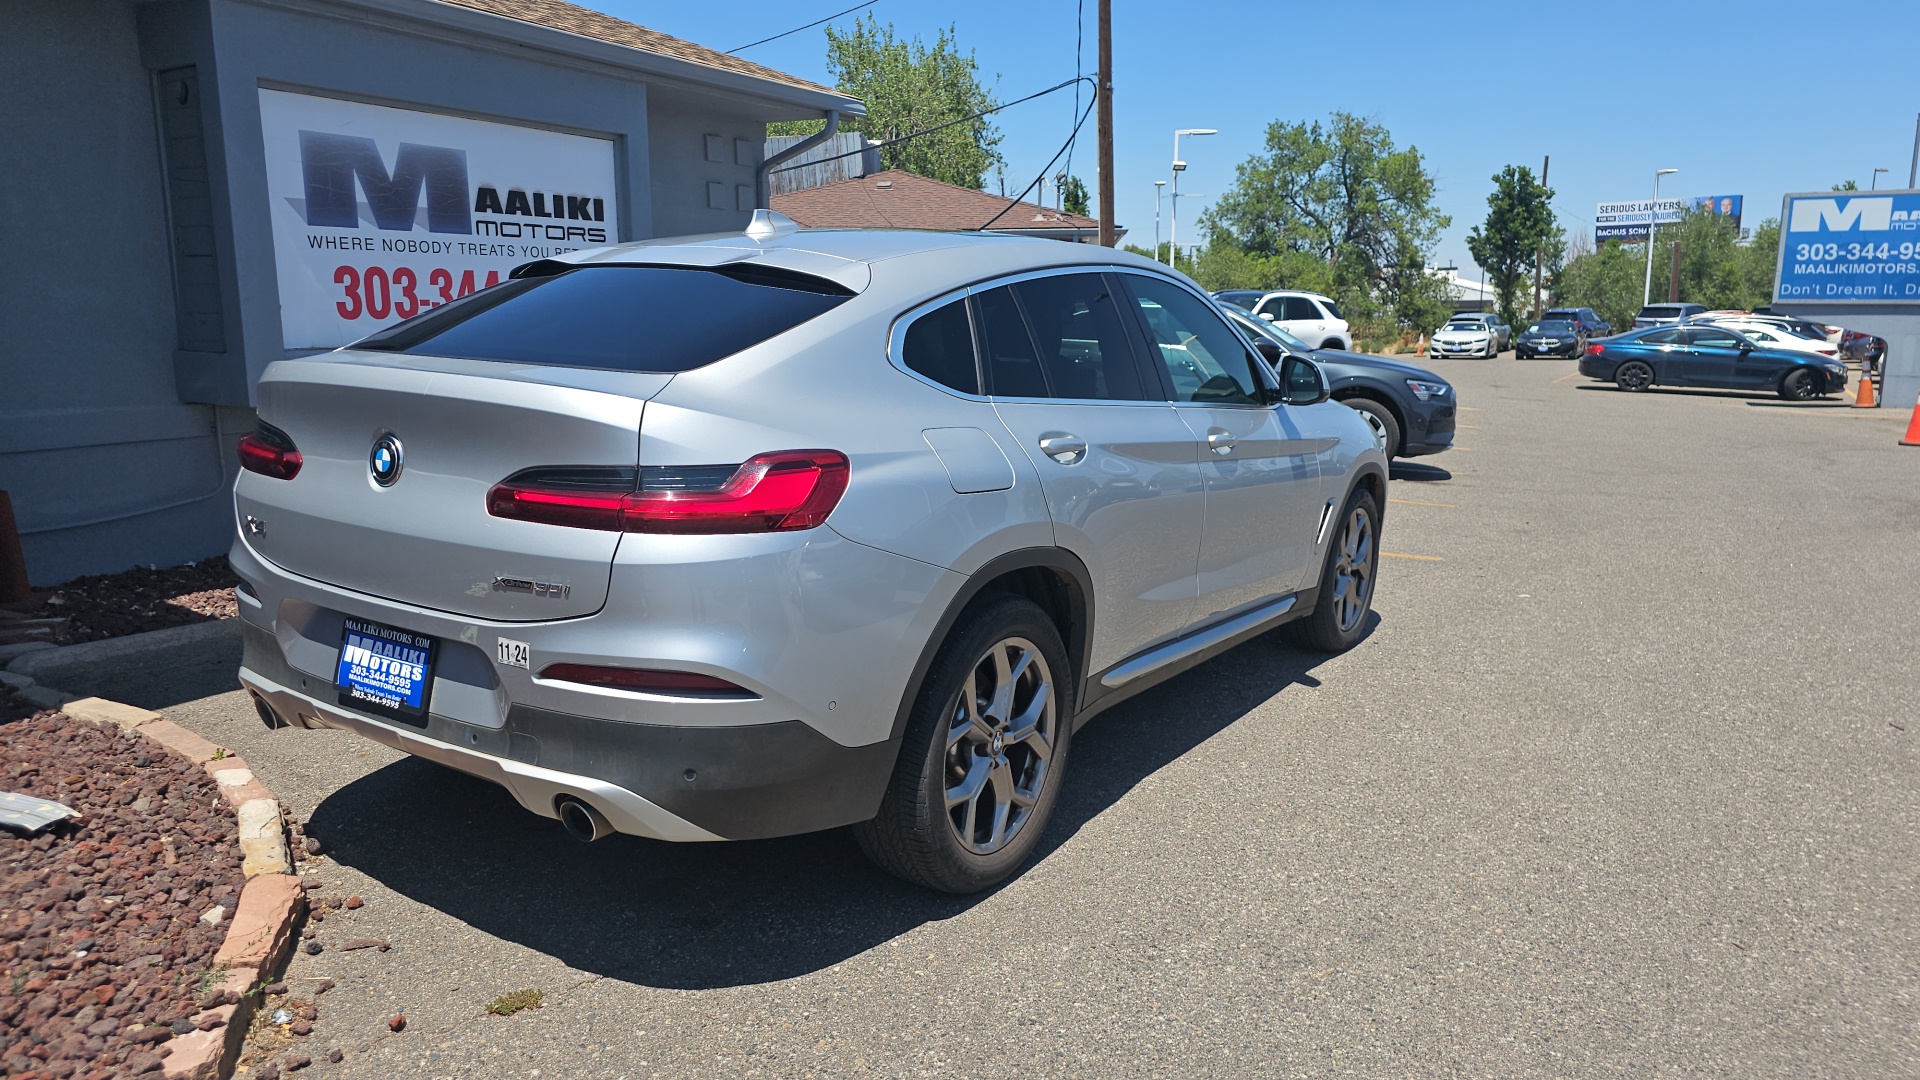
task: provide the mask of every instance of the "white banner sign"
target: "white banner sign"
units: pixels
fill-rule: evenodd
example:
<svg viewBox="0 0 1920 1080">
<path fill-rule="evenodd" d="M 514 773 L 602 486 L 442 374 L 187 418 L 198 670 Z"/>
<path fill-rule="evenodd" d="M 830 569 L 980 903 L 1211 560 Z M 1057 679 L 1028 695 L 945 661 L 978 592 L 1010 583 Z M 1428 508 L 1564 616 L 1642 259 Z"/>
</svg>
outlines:
<svg viewBox="0 0 1920 1080">
<path fill-rule="evenodd" d="M 333 348 L 504 279 L 515 266 L 564 252 L 618 241 L 618 212 L 613 141 L 262 88 L 260 100 L 284 339 L 287 349 Z"/>
</svg>

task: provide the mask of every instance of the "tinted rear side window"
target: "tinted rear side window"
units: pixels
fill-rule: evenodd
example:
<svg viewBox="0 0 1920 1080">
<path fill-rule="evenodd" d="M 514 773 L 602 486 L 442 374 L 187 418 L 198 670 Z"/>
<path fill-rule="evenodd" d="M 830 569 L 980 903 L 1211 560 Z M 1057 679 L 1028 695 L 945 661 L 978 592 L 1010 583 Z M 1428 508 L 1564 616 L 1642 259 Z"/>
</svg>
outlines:
<svg viewBox="0 0 1920 1080">
<path fill-rule="evenodd" d="M 982 350 L 993 395 L 1001 397 L 1048 397 L 1049 392 L 1037 353 L 1024 320 L 1009 288 L 1003 286 L 980 293 L 976 298 L 982 333 Z"/>
<path fill-rule="evenodd" d="M 529 364 L 671 374 L 698 368 L 775 337 L 838 306 L 853 294 L 825 279 L 764 268 L 698 268 L 593 265 L 552 275 L 514 279 L 356 343 L 358 348 Z"/>
<path fill-rule="evenodd" d="M 968 394 L 978 394 L 979 390 L 972 333 L 966 302 L 963 297 L 922 315 L 909 326 L 902 345 L 902 361 L 910 369 L 937 383 Z"/>
<path fill-rule="evenodd" d="M 1054 397 L 1073 399 L 1143 400 L 1147 397 L 1119 309 L 1103 274 L 1087 273 L 1042 277 L 1013 285 L 1025 311 Z"/>
</svg>

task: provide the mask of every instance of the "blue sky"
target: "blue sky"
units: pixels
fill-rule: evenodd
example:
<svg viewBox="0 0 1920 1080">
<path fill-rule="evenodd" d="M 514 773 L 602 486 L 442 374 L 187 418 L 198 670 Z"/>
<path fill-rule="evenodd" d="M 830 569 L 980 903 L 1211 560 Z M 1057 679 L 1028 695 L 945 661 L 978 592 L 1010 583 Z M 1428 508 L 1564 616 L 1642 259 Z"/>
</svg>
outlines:
<svg viewBox="0 0 1920 1080">
<path fill-rule="evenodd" d="M 1418 146 L 1438 180 L 1438 205 L 1454 219 L 1434 255 L 1472 272 L 1464 236 L 1484 215 L 1492 175 L 1509 162 L 1533 166 L 1549 153 L 1556 209 L 1568 231 L 1591 230 L 1595 202 L 1650 197 L 1655 168 L 1679 168 L 1662 182 L 1661 195 L 1744 194 L 1747 225 L 1778 214 L 1781 196 L 1855 178 L 1865 189 L 1875 166 L 1887 167 L 1879 186 L 1906 182 L 1920 100 L 1900 47 L 1920 39 L 1920 2 L 1879 0 L 1841 4 L 1645 2 L 1530 4 L 1333 3 L 1180 5 L 1114 0 L 1116 204 L 1130 241 L 1152 242 L 1155 180 L 1168 178 L 1174 128 L 1217 128 L 1220 135 L 1183 141 L 1183 190 L 1215 196 L 1233 182 L 1233 167 L 1261 149 L 1268 122 L 1322 119 L 1339 109 L 1378 119 L 1400 145 Z M 1018 97 L 1073 75 L 1077 0 L 942 5 L 882 0 L 869 9 L 903 35 L 931 36 L 950 22 L 1001 101 Z M 589 7 L 722 50 L 831 14 L 852 0 L 719 0 L 674 4 L 630 0 L 584 0 Z M 999 113 L 1009 193 L 1025 187 L 1063 142 L 1072 125 L 1070 92 Z M 814 28 L 740 54 L 779 69 L 827 83 L 823 28 Z M 1091 119 L 1074 156 L 1074 173 L 1095 186 Z M 1094 68 L 1094 0 L 1085 0 L 1085 70 Z M 1183 236 L 1206 200 L 1182 198 Z"/>
</svg>

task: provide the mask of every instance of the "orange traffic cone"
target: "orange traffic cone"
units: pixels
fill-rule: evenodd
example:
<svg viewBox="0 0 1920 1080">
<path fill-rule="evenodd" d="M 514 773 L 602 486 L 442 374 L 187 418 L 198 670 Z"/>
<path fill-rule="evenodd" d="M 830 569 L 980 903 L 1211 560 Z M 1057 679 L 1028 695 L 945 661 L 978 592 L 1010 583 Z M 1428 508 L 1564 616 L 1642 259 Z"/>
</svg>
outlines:
<svg viewBox="0 0 1920 1080">
<path fill-rule="evenodd" d="M 1871 372 L 1863 368 L 1857 392 L 1856 400 L 1852 405 L 1856 408 L 1874 408 L 1878 406 Z"/>
<path fill-rule="evenodd" d="M 1900 441 L 1900 445 L 1907 446 L 1920 446 L 1920 400 L 1917 400 L 1914 413 L 1910 420 L 1909 426 L 1904 436 Z"/>
</svg>

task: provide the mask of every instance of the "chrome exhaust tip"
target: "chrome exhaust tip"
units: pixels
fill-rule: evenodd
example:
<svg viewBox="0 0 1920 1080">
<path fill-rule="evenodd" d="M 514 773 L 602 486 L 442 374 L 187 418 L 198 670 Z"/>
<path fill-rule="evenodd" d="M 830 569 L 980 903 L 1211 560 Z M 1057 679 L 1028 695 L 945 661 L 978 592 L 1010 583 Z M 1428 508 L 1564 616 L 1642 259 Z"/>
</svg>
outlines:
<svg viewBox="0 0 1920 1080">
<path fill-rule="evenodd" d="M 583 842 L 593 842 L 611 834 L 615 831 L 605 817 L 590 805 L 577 797 L 564 795 L 556 799 L 556 807 L 561 823 L 570 835 Z"/>
<path fill-rule="evenodd" d="M 269 730 L 276 730 L 292 726 L 289 722 L 281 717 L 261 694 L 256 691 L 250 691 L 250 695 L 258 717 Z"/>
</svg>

